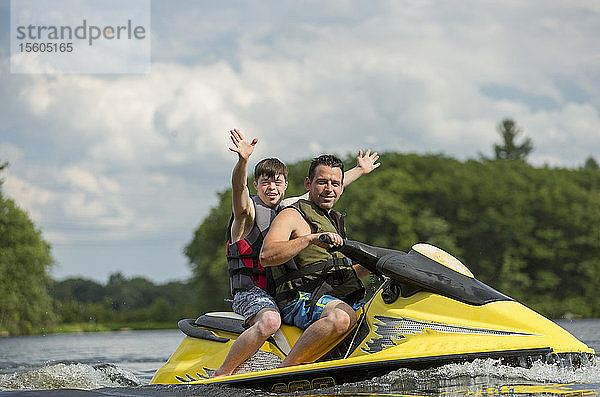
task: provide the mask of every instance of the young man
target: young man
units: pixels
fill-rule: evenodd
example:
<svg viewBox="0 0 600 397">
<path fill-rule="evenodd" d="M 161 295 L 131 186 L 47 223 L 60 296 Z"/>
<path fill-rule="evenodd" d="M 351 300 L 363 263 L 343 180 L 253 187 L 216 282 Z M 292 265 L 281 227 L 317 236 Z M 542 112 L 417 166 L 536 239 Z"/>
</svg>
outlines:
<svg viewBox="0 0 600 397">
<path fill-rule="evenodd" d="M 230 375 L 244 361 L 251 357 L 270 336 L 280 327 L 281 319 L 277 304 L 269 292 L 271 282 L 270 272 L 265 270 L 258 259 L 263 241 L 284 197 L 287 186 L 287 166 L 277 159 L 271 158 L 260 161 L 256 166 L 254 172 L 254 185 L 258 195 L 251 195 L 247 186 L 247 170 L 248 160 L 258 140 L 254 138 L 251 142 L 246 141 L 241 132 L 235 129 L 230 131 L 233 146 L 228 149 L 238 154 L 238 160 L 232 172 L 232 209 L 233 213 L 227 232 L 228 241 L 227 252 L 232 294 L 234 298 L 233 307 L 234 312 L 243 315 L 249 327 L 237 339 L 232 346 L 223 364 L 214 372 L 213 377 Z M 347 184 L 370 172 L 379 166 L 377 153 L 369 150 L 364 154 L 361 149 L 357 158 L 357 166 L 346 172 Z M 300 198 L 287 199 L 290 203 Z"/>
<path fill-rule="evenodd" d="M 341 196 L 344 186 L 343 162 L 334 156 L 326 155 L 313 159 L 304 185 L 308 192 L 308 200 L 300 200 L 292 206 L 281 211 L 274 220 L 264 241 L 260 257 L 261 264 L 266 267 L 274 266 L 272 276 L 280 282 L 276 287 L 276 297 L 284 323 L 295 325 L 305 330 L 283 362 L 282 367 L 315 361 L 343 335 L 354 326 L 357 320 L 355 311 L 351 305 L 357 304 L 364 295 L 364 290 L 359 279 L 367 275 L 368 271 L 360 265 L 354 265 L 339 253 L 331 253 L 326 250 L 329 246 L 320 242 L 319 237 L 324 233 L 329 235 L 335 246 L 342 245 L 345 234 L 342 216 L 332 209 Z M 287 271 L 279 265 L 292 258 L 299 270 Z"/>
</svg>

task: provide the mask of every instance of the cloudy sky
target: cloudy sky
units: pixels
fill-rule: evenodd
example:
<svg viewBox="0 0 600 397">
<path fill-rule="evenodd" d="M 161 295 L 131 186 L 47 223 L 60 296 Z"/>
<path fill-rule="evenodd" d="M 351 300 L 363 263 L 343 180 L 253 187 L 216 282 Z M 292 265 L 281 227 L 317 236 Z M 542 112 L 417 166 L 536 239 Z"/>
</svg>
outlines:
<svg viewBox="0 0 600 397">
<path fill-rule="evenodd" d="M 514 118 L 536 145 L 529 161 L 535 164 L 579 168 L 590 155 L 600 161 L 600 3 L 595 0 L 415 1 L 163 1 L 151 1 L 151 73 L 132 75 L 10 74 L 10 1 L 0 0 L 0 161 L 10 161 L 2 190 L 25 208 L 51 245 L 58 264 L 51 273 L 57 279 L 79 276 L 105 282 L 109 274 L 141 275 L 159 283 L 192 275 L 182 250 L 216 199 L 216 192 L 227 188 L 236 157 L 229 149 L 228 129 L 236 127 L 259 140 L 251 164 L 268 155 L 291 162 L 325 152 L 344 154 L 368 147 L 381 151 L 444 153 L 462 160 L 492 153 L 492 144 L 498 141 L 496 126 L 505 117 Z"/>
</svg>

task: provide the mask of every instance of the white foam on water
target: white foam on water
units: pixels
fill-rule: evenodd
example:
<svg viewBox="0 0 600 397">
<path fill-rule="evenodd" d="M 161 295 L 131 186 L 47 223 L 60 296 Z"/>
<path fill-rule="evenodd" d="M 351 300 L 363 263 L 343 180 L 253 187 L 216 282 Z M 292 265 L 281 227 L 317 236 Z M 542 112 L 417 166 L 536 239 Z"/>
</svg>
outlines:
<svg viewBox="0 0 600 397">
<path fill-rule="evenodd" d="M 0 375 L 0 390 L 4 391 L 11 390 L 28 390 L 51 389 L 72 388 L 90 390 L 105 387 L 137 386 L 142 384 L 133 373 L 124 369 L 118 367 L 111 364 L 105 364 L 93 366 L 88 364 L 80 363 L 69 364 L 61 363 L 49 365 L 31 371 L 9 375 Z"/>
<path fill-rule="evenodd" d="M 529 385 L 577 384 L 583 387 L 589 387 L 598 393 L 600 382 L 600 357 L 596 356 L 591 358 L 590 362 L 578 367 L 562 367 L 558 365 L 536 362 L 529 368 L 510 366 L 501 364 L 499 360 L 487 359 L 464 363 L 450 364 L 435 368 L 416 370 L 401 368 L 380 377 L 376 377 L 362 382 L 342 384 L 329 390 L 333 394 L 340 394 L 356 392 L 371 393 L 418 393 L 428 395 L 460 396 L 467 395 L 483 395 L 485 390 L 489 387 L 520 384 Z"/>
<path fill-rule="evenodd" d="M 477 360 L 467 363 L 445 365 L 435 370 L 437 375 L 444 378 L 454 378 L 468 376 L 473 378 L 493 375 L 492 376 L 506 380 L 526 381 L 544 383 L 595 383 L 600 382 L 600 357 L 596 356 L 590 360 L 590 363 L 577 367 L 569 367 L 550 364 L 545 364 L 539 361 L 534 363 L 530 368 L 517 367 L 499 364 L 501 363 L 497 360 L 488 359 L 484 360 Z"/>
</svg>

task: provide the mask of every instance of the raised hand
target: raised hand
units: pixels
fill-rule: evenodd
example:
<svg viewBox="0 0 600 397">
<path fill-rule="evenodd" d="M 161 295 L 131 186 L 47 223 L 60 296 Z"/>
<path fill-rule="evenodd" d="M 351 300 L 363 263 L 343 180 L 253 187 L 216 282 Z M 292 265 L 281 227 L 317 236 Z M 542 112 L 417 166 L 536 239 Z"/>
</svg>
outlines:
<svg viewBox="0 0 600 397">
<path fill-rule="evenodd" d="M 367 174 L 369 173 L 381 165 L 381 163 L 376 163 L 379 158 L 378 152 L 371 152 L 371 149 L 368 149 L 366 153 L 365 152 L 363 156 L 363 151 L 359 149 L 359 154 L 357 158 L 357 167 L 360 168 L 363 174 Z"/>
<path fill-rule="evenodd" d="M 235 129 L 229 131 L 231 135 L 230 137 L 235 147 L 229 147 L 229 150 L 238 153 L 239 157 L 248 160 L 253 151 L 258 139 L 254 138 L 251 142 L 245 140 L 241 132 Z"/>
</svg>

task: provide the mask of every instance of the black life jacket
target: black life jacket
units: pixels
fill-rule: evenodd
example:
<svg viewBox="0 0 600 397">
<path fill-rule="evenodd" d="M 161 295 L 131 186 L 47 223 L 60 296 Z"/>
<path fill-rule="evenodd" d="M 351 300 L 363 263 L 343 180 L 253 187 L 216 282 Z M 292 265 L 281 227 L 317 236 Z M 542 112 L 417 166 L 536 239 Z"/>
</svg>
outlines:
<svg viewBox="0 0 600 397">
<path fill-rule="evenodd" d="M 364 288 L 362 283 L 358 278 L 350 260 L 338 252 L 330 253 L 314 244 L 305 249 L 313 252 L 304 251 L 294 258 L 296 270 L 291 270 L 287 267 L 277 267 L 272 269 L 276 290 L 275 297 L 279 307 L 283 308 L 295 298 L 298 290 L 311 293 L 311 298 L 309 302 L 309 311 L 312 312 L 319 298 L 326 294 L 334 296 L 351 305 L 364 297 Z M 343 215 L 333 210 L 326 212 L 307 200 L 300 200 L 289 207 L 295 208 L 312 227 L 315 233 L 334 232 L 346 238 Z M 301 258 L 303 253 L 308 255 L 308 260 Z"/>
<path fill-rule="evenodd" d="M 269 295 L 273 295 L 274 291 L 274 284 L 270 269 L 266 269 L 259 263 L 259 256 L 263 243 L 264 239 L 273 220 L 277 214 L 277 210 L 271 208 L 262 202 L 258 195 L 251 195 L 255 210 L 255 219 L 253 227 L 247 236 L 235 242 L 231 243 L 231 228 L 233 221 L 233 215 L 231 216 L 227 230 L 227 247 L 226 254 L 230 279 L 230 284 L 232 296 L 241 291 L 249 290 L 256 286 L 266 291 Z"/>
</svg>

